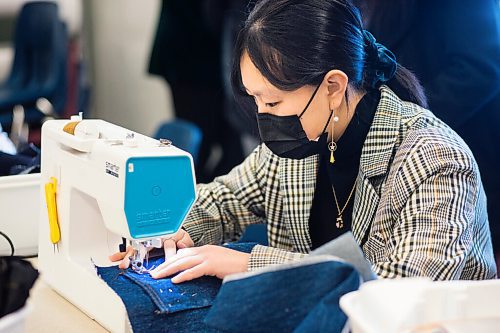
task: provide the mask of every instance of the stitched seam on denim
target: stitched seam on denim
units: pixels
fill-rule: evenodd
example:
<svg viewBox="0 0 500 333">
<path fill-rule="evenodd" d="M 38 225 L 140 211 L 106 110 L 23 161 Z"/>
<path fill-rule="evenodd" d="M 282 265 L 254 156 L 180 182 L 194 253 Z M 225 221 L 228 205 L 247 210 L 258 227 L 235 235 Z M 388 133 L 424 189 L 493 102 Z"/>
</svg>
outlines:
<svg viewBox="0 0 500 333">
<path fill-rule="evenodd" d="M 133 272 L 128 272 L 123 275 L 128 278 L 145 290 L 157 307 L 161 314 L 167 314 L 176 313 L 182 311 L 192 310 L 204 308 L 212 306 L 213 301 L 200 302 L 196 304 L 192 304 L 184 308 L 180 305 L 184 304 L 181 302 L 177 305 L 168 306 L 158 294 L 154 288 L 135 277 Z"/>
<path fill-rule="evenodd" d="M 186 300 L 181 298 L 176 298 L 177 302 L 171 302 L 166 303 L 162 297 L 158 294 L 156 289 L 150 285 L 141 280 L 136 276 L 134 272 L 128 272 L 122 275 L 129 279 L 134 283 L 140 286 L 149 296 L 160 312 L 162 314 L 166 314 L 175 313 L 188 310 L 192 310 L 204 308 L 212 306 L 213 300 L 214 299 L 202 301 L 199 301 L 194 304 L 190 304 L 189 306 L 185 306 Z"/>
<path fill-rule="evenodd" d="M 151 298 L 158 308 L 162 313 L 169 313 L 167 305 L 166 305 L 156 293 L 154 289 L 150 286 L 144 283 L 132 275 L 137 273 L 132 273 L 128 272 L 123 275 L 130 279 L 130 280 L 138 285 L 146 291 L 146 292 Z"/>
</svg>

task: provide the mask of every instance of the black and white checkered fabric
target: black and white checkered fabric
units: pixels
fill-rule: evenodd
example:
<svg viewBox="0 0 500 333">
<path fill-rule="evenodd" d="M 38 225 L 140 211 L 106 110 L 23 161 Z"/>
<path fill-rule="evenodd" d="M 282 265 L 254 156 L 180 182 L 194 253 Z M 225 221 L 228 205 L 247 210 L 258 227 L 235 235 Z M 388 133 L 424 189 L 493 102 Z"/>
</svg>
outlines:
<svg viewBox="0 0 500 333">
<path fill-rule="evenodd" d="M 486 210 L 486 201 L 477 165 L 470 150 L 457 134 L 430 112 L 411 103 L 401 101 L 389 88 L 381 86 L 381 98 L 373 122 L 363 147 L 354 201 L 352 232 L 377 275 L 384 278 L 427 276 L 436 280 L 461 279 L 485 279 L 497 277 Z M 243 163 L 224 176 L 216 178 L 212 183 L 198 185 L 198 199 L 183 226 L 191 236 L 197 245 L 216 244 L 237 238 L 248 224 L 267 223 L 269 247 L 257 245 L 250 255 L 249 270 L 302 258 L 311 250 L 311 241 L 308 228 L 309 215 L 316 186 L 318 155 L 301 160 L 279 158 L 264 145 L 260 145 Z M 332 224 L 335 224 L 336 212 L 332 212 Z"/>
</svg>

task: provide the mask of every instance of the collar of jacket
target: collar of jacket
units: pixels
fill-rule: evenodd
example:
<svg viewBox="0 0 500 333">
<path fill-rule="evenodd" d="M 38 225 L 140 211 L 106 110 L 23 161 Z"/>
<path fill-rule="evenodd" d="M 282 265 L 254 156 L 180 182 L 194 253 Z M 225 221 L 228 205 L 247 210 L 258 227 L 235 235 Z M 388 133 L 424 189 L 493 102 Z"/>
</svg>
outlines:
<svg viewBox="0 0 500 333">
<path fill-rule="evenodd" d="M 371 178 L 385 175 L 389 167 L 399 133 L 401 121 L 402 103 L 398 96 L 386 86 L 381 86 L 381 98 L 371 126 L 363 146 L 354 202 L 352 231 L 359 244 L 363 245 L 365 237 L 378 206 L 380 195 L 380 186 L 372 184 Z M 283 200 L 284 221 L 293 241 L 295 250 L 304 253 L 309 253 L 312 244 L 309 233 L 309 216 L 316 186 L 317 171 L 319 159 L 319 155 L 315 155 L 299 160 L 279 158 L 280 190 Z"/>
<path fill-rule="evenodd" d="M 402 102 L 396 94 L 386 86 L 381 86 L 381 98 L 371 126 L 363 146 L 360 161 L 360 171 L 368 178 L 382 175 L 386 173 L 394 152 L 394 147 L 398 137 L 401 122 L 402 106 Z"/>
</svg>

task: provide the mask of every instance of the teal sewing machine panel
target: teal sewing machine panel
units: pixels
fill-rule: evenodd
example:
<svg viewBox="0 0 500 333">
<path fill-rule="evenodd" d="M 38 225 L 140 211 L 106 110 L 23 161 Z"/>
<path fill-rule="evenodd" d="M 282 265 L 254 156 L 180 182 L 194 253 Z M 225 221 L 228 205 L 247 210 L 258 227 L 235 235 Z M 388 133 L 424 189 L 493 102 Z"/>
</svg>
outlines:
<svg viewBox="0 0 500 333">
<path fill-rule="evenodd" d="M 130 233 L 133 238 L 151 238 L 174 233 L 181 227 L 183 221 L 188 213 L 196 198 L 192 161 L 188 156 L 163 156 L 159 157 L 139 157 L 129 158 L 126 163 L 125 194 L 124 205 Z"/>
</svg>

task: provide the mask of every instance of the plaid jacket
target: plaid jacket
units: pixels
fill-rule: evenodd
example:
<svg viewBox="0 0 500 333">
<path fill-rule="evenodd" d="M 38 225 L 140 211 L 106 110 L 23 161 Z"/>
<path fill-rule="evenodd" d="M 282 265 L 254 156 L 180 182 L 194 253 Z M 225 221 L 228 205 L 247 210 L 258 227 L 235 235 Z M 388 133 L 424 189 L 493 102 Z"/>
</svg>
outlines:
<svg viewBox="0 0 500 333">
<path fill-rule="evenodd" d="M 459 136 L 430 112 L 411 103 L 401 101 L 389 88 L 382 86 L 381 99 L 362 151 L 353 208 L 352 231 L 376 274 L 384 278 L 415 276 L 427 276 L 436 280 L 461 279 L 486 279 L 496 277 L 496 272 L 486 209 L 486 201 L 477 165 L 471 152 Z M 249 269 L 300 259 L 311 250 L 311 241 L 308 228 L 309 215 L 315 189 L 319 156 L 312 156 L 302 160 L 279 158 L 264 145 L 259 145 L 247 159 L 228 174 L 217 178 L 211 183 L 198 185 L 198 199 L 183 226 L 197 245 L 216 244 L 237 238 L 247 225 L 267 222 L 269 246 L 255 246 L 250 256 Z M 332 211 L 332 225 L 337 215 Z"/>
</svg>

